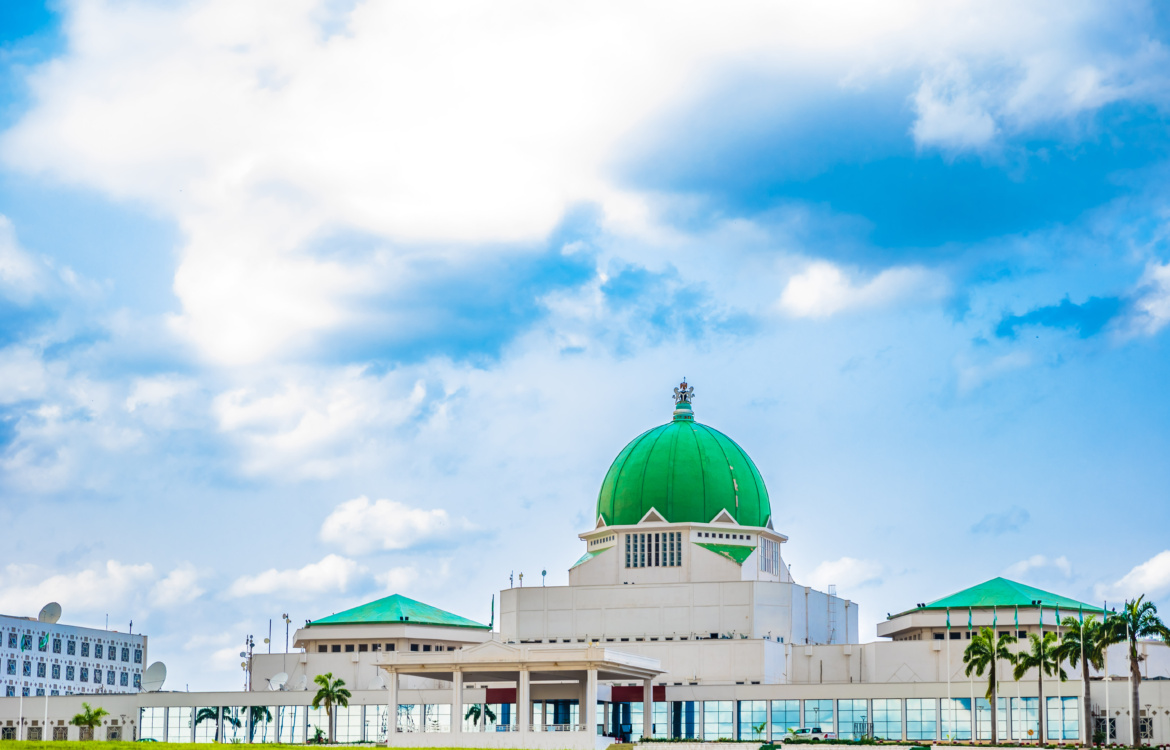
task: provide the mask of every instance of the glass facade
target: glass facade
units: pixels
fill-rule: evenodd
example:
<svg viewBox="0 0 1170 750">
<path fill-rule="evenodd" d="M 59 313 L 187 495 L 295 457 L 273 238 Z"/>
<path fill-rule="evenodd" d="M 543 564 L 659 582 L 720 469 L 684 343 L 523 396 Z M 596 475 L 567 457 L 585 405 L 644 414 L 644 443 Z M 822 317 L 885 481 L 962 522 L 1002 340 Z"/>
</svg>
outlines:
<svg viewBox="0 0 1170 750">
<path fill-rule="evenodd" d="M 233 707 L 221 707 L 221 717 L 223 733 L 222 741 L 232 743 L 246 742 L 247 732 L 248 707 L 231 706 Z"/>
<path fill-rule="evenodd" d="M 902 722 L 901 699 L 874 699 L 872 703 L 873 725 L 873 736 L 878 739 L 893 740 L 902 740 Z"/>
<path fill-rule="evenodd" d="M 941 731 L 943 739 L 965 741 L 971 741 L 971 698 L 954 698 L 950 699 L 942 698 L 941 703 Z"/>
<path fill-rule="evenodd" d="M 651 567 L 677 567 L 682 565 L 682 547 L 681 532 L 663 532 L 659 533 L 629 533 L 624 536 L 625 568 Z"/>
<path fill-rule="evenodd" d="M 768 709 L 768 701 L 739 701 L 739 719 L 738 738 L 742 740 L 760 741 L 765 740 L 767 735 Z"/>
<path fill-rule="evenodd" d="M 194 742 L 199 743 L 212 743 L 219 741 L 218 724 L 218 707 L 200 707 L 195 711 L 194 726 Z"/>
<path fill-rule="evenodd" d="M 703 740 L 710 741 L 724 739 L 734 739 L 734 701 L 703 701 Z"/>
<path fill-rule="evenodd" d="M 670 729 L 672 738 L 698 738 L 697 711 L 696 701 L 676 701 L 670 703 L 671 714 L 670 718 L 671 724 Z"/>
<path fill-rule="evenodd" d="M 788 734 L 789 729 L 795 729 L 800 727 L 800 700 L 773 700 L 771 704 L 771 723 L 772 739 L 775 743 Z"/>
<path fill-rule="evenodd" d="M 191 707 L 170 707 L 167 713 L 167 733 L 168 741 L 172 743 L 186 743 L 192 741 L 192 729 L 193 711 Z"/>
<path fill-rule="evenodd" d="M 362 733 L 363 729 L 362 705 L 352 705 L 347 707 L 338 706 L 334 707 L 335 732 L 334 736 L 337 743 L 353 743 L 363 741 Z"/>
<path fill-rule="evenodd" d="M 423 723 L 423 731 L 428 732 L 451 732 L 451 704 L 427 704 L 424 706 Z"/>
<path fill-rule="evenodd" d="M 250 721 L 248 733 L 251 742 L 260 743 L 272 743 L 277 742 L 276 707 L 253 706 L 246 709 Z"/>
<path fill-rule="evenodd" d="M 830 700 L 804 700 L 803 705 L 803 727 L 811 728 L 815 731 L 835 732 L 833 710 L 834 702 Z"/>
<path fill-rule="evenodd" d="M 851 740 L 869 736 L 868 701 L 863 699 L 843 699 L 838 701 L 837 710 L 838 738 Z"/>
<path fill-rule="evenodd" d="M 1077 697 L 1047 697 L 1046 732 L 1049 740 L 1079 740 L 1079 702 Z"/>
<path fill-rule="evenodd" d="M 1036 740 L 1039 731 L 1038 722 L 1038 709 L 1039 703 L 1036 697 L 1030 698 L 1011 698 L 1011 735 L 1012 739 Z"/>
<path fill-rule="evenodd" d="M 666 739 L 670 738 L 670 703 L 664 702 L 653 702 L 652 729 L 652 736 L 656 739 Z"/>
<path fill-rule="evenodd" d="M 907 699 L 905 703 L 906 721 L 906 740 L 934 740 L 937 736 L 937 701 L 933 699 Z"/>
<path fill-rule="evenodd" d="M 302 744 L 305 740 L 306 708 L 298 706 L 279 706 L 276 711 L 277 732 L 278 742 L 282 744 Z"/>
<path fill-rule="evenodd" d="M 981 741 L 991 741 L 991 704 L 986 698 L 976 698 L 976 713 L 978 733 L 977 739 Z M 997 700 L 997 739 L 1002 742 L 1008 738 L 1008 713 L 1006 699 L 1000 696 Z"/>
<path fill-rule="evenodd" d="M 140 710 L 139 724 L 140 739 L 152 739 L 162 743 L 165 739 L 165 728 L 166 709 L 162 707 L 147 707 Z"/>
</svg>

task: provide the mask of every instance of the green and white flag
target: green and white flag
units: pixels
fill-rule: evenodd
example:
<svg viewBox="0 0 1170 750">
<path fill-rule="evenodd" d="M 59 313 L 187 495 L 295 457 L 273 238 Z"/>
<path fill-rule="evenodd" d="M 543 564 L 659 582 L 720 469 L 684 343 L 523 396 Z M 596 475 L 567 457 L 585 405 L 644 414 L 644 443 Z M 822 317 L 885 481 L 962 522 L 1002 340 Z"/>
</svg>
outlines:
<svg viewBox="0 0 1170 750">
<path fill-rule="evenodd" d="M 949 606 L 946 610 L 946 626 L 948 631 L 949 631 L 951 627 L 950 615 Z"/>
<path fill-rule="evenodd" d="M 1015 605 L 1015 613 L 1014 617 L 1015 627 L 1018 636 L 1019 627 L 1018 616 L 1018 605 Z"/>
<path fill-rule="evenodd" d="M 969 609 L 968 629 L 970 632 L 973 628 L 972 612 L 972 608 L 970 606 Z"/>
</svg>

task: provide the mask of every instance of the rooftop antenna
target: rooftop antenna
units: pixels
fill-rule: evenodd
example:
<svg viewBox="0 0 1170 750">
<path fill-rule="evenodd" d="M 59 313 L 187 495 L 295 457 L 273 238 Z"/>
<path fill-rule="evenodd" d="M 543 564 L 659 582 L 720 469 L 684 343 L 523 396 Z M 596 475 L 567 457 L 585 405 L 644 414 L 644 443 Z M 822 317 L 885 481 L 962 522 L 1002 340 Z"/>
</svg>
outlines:
<svg viewBox="0 0 1170 750">
<path fill-rule="evenodd" d="M 55 602 L 50 602 L 41 609 L 38 615 L 38 621 L 48 624 L 54 624 L 58 622 L 61 616 L 62 612 L 61 606 Z"/>
<path fill-rule="evenodd" d="M 267 688 L 271 691 L 278 691 L 282 690 L 287 682 L 289 677 L 286 672 L 281 672 L 268 679 L 269 687 Z"/>
<path fill-rule="evenodd" d="M 491 619 L 489 623 L 489 630 L 494 630 L 494 592 L 491 601 Z"/>
</svg>

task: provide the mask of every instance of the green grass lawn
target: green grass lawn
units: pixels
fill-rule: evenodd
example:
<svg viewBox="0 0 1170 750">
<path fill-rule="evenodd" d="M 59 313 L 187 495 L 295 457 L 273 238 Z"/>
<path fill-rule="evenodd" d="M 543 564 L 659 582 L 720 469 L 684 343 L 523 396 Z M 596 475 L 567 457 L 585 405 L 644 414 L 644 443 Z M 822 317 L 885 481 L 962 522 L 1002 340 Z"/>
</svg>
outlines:
<svg viewBox="0 0 1170 750">
<path fill-rule="evenodd" d="M 0 750 L 146 750 L 153 748 L 160 750 L 211 750 L 218 745 L 206 743 L 131 742 L 95 740 L 94 741 L 0 741 Z M 286 745 L 253 743 L 253 747 L 269 750 L 282 750 L 290 748 L 305 750 L 306 745 Z M 464 748 L 413 748 L 410 750 L 467 750 Z M 375 747 L 368 743 L 357 747 Z M 233 743 L 223 743 L 223 746 L 232 747 Z"/>
</svg>

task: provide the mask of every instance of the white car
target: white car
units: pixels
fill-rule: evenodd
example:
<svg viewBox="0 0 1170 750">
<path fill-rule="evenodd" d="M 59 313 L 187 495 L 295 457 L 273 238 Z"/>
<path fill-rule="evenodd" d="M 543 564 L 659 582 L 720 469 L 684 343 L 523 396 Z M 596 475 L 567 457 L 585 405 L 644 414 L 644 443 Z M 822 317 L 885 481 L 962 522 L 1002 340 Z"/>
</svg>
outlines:
<svg viewBox="0 0 1170 750">
<path fill-rule="evenodd" d="M 816 727 L 808 728 L 800 728 L 790 729 L 789 733 L 793 738 L 802 739 L 816 739 L 820 740 L 831 739 L 835 739 L 836 735 L 832 732 L 823 732 L 820 727 Z"/>
</svg>

